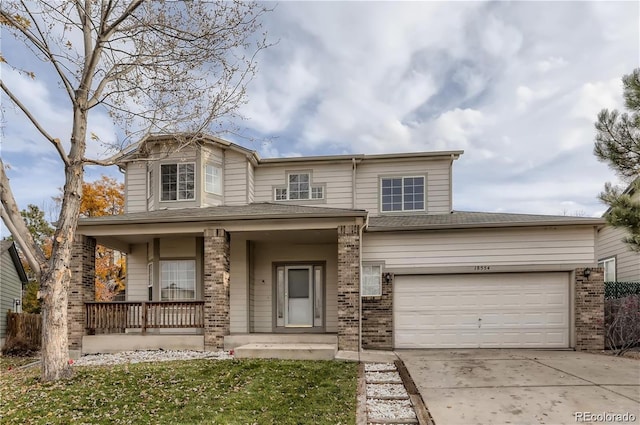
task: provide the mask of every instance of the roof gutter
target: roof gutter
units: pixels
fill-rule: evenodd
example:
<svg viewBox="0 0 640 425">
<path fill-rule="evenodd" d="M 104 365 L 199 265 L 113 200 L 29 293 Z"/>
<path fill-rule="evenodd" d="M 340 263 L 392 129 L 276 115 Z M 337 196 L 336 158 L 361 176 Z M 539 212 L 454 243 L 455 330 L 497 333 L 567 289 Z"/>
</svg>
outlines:
<svg viewBox="0 0 640 425">
<path fill-rule="evenodd" d="M 479 223 L 457 224 L 438 224 L 419 226 L 373 226 L 369 225 L 367 232 L 392 232 L 405 231 L 428 230 L 449 230 L 462 229 L 485 228 L 499 228 L 522 227 L 550 227 L 573 226 L 599 226 L 605 224 L 605 220 L 593 219 L 595 220 L 587 222 L 581 221 L 582 222 L 573 221 L 569 222 L 565 221 L 526 222 L 498 223 Z"/>
</svg>

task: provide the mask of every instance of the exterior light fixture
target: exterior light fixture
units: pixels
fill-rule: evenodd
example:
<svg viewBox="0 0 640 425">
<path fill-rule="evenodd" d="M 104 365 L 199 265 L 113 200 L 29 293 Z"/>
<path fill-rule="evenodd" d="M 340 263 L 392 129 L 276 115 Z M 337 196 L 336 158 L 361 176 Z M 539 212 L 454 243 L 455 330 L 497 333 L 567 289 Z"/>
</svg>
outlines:
<svg viewBox="0 0 640 425">
<path fill-rule="evenodd" d="M 591 268 L 585 268 L 583 272 L 584 278 L 585 276 L 588 280 L 591 274 Z"/>
</svg>

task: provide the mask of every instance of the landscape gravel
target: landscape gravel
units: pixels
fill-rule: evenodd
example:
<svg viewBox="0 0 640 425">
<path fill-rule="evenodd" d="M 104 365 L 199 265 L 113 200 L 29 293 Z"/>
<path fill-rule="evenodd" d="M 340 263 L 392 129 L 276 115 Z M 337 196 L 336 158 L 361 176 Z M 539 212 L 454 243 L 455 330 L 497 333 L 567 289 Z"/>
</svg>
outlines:
<svg viewBox="0 0 640 425">
<path fill-rule="evenodd" d="M 131 363 L 152 362 L 200 359 L 222 360 L 234 358 L 229 352 L 223 351 L 210 352 L 194 351 L 160 350 L 153 351 L 129 351 L 112 354 L 93 354 L 83 356 L 73 362 L 73 366 L 86 366 L 111 365 Z"/>
<path fill-rule="evenodd" d="M 404 398 L 408 400 L 409 396 L 406 390 L 402 384 L 367 384 L 366 389 L 367 397 L 374 398 L 384 398 L 388 397 L 393 398 Z"/>
<path fill-rule="evenodd" d="M 417 418 L 412 406 L 409 400 L 383 400 L 367 399 L 367 407 L 368 421 L 373 422 L 377 420 L 392 419 L 396 421 L 402 420 L 413 419 Z"/>
<path fill-rule="evenodd" d="M 393 371 L 397 370 L 395 364 L 391 363 L 367 363 L 363 366 L 365 366 L 365 371 L 368 372 Z"/>
<path fill-rule="evenodd" d="M 403 383 L 398 372 L 365 372 L 366 383 L 374 382 L 379 383 Z"/>
</svg>

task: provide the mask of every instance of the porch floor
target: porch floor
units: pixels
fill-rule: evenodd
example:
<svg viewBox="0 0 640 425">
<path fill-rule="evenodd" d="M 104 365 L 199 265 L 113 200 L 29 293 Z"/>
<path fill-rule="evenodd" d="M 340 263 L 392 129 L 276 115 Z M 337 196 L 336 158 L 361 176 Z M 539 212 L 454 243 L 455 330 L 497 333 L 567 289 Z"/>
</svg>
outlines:
<svg viewBox="0 0 640 425">
<path fill-rule="evenodd" d="M 303 344 L 325 344 L 337 346 L 337 334 L 315 333 L 252 333 L 248 334 L 232 334 L 224 337 L 224 350 L 234 350 L 238 347 L 250 344 Z"/>
</svg>

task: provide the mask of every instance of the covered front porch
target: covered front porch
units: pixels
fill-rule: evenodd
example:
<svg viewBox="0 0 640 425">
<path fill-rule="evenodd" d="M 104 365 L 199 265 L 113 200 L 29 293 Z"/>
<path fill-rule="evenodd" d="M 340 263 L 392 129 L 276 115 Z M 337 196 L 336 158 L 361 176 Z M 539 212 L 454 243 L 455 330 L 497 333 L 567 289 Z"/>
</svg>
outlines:
<svg viewBox="0 0 640 425">
<path fill-rule="evenodd" d="M 260 204 L 260 209 L 267 212 L 247 218 L 227 217 L 214 221 L 216 213 L 226 213 L 227 207 L 202 208 L 192 212 L 200 215 L 177 223 L 159 215 L 167 211 L 129 214 L 128 220 L 119 217 L 87 219 L 81 221 L 72 262 L 72 284 L 69 303 L 69 333 L 70 349 L 84 353 L 108 348 L 109 342 L 136 349 L 169 348 L 168 344 L 206 350 L 237 349 L 239 340 L 249 344 L 286 344 L 297 339 L 298 343 L 322 344 L 335 340 L 336 349 L 354 351 L 359 349 L 360 233 L 367 215 L 363 211 L 300 207 Z M 96 242 L 127 253 L 127 278 L 126 301 L 106 303 L 94 302 L 93 267 Z M 245 213 L 256 211 L 253 204 L 245 206 Z"/>
</svg>

